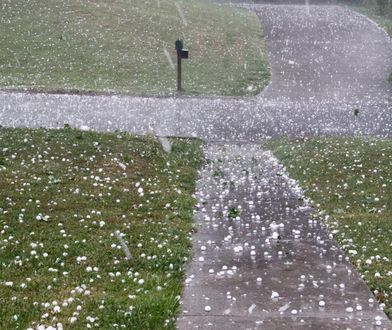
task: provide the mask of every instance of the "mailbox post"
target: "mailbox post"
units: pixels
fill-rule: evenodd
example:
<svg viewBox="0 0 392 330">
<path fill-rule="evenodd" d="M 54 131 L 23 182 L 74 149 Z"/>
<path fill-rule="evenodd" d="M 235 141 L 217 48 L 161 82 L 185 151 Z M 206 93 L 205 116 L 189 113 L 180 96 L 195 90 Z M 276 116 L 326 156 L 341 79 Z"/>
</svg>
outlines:
<svg viewBox="0 0 392 330">
<path fill-rule="evenodd" d="M 179 39 L 175 41 L 175 46 L 177 53 L 177 90 L 180 91 L 182 90 L 182 59 L 188 59 L 188 50 L 183 49 L 183 41 Z"/>
</svg>

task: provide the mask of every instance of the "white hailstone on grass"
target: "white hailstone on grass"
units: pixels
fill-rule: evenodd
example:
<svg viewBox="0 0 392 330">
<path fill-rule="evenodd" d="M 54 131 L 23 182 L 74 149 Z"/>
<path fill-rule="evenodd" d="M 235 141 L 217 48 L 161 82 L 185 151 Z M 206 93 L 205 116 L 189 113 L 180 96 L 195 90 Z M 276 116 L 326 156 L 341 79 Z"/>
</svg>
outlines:
<svg viewBox="0 0 392 330">
<path fill-rule="evenodd" d="M 295 315 L 299 313 L 298 312 L 296 309 L 293 309 L 291 312 L 291 314 Z"/>
<path fill-rule="evenodd" d="M 144 279 L 139 279 L 138 282 L 139 285 L 143 285 L 144 283 Z"/>
<path fill-rule="evenodd" d="M 201 246 L 200 250 L 201 248 L 201 251 L 205 251 L 206 250 L 206 246 L 202 245 L 204 246 Z"/>
<path fill-rule="evenodd" d="M 4 283 L 5 286 L 12 287 L 13 286 L 13 282 L 12 281 L 8 281 Z"/>
<path fill-rule="evenodd" d="M 319 306 L 321 307 L 325 307 L 325 301 L 321 300 L 320 302 L 319 300 Z"/>
<path fill-rule="evenodd" d="M 87 257 L 85 256 L 79 256 L 76 258 L 77 262 L 78 263 L 79 263 L 83 262 L 87 260 Z"/>
<path fill-rule="evenodd" d="M 261 283 L 262 282 L 262 278 L 260 277 L 259 277 L 256 279 L 257 283 Z"/>
<path fill-rule="evenodd" d="M 60 306 L 55 306 L 53 309 L 53 313 L 59 313 L 61 310 Z"/>
<path fill-rule="evenodd" d="M 206 312 L 210 312 L 211 311 L 211 307 L 207 305 L 207 306 L 204 307 L 204 309 Z"/>
<path fill-rule="evenodd" d="M 272 291 L 271 298 L 271 299 L 275 299 L 279 297 L 279 293 L 275 291 Z"/>
<path fill-rule="evenodd" d="M 256 251 L 255 250 L 251 250 L 250 254 L 251 256 L 255 256 L 256 255 Z"/>
</svg>

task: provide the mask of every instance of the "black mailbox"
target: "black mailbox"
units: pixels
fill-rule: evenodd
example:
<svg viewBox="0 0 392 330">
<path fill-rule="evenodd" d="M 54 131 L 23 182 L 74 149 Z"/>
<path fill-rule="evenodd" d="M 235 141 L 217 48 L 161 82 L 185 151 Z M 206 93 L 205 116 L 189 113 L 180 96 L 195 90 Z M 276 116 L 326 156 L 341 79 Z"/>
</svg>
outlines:
<svg viewBox="0 0 392 330">
<path fill-rule="evenodd" d="M 187 50 L 182 49 L 178 51 L 181 58 L 184 59 L 188 59 L 188 57 L 189 51 Z"/>
</svg>

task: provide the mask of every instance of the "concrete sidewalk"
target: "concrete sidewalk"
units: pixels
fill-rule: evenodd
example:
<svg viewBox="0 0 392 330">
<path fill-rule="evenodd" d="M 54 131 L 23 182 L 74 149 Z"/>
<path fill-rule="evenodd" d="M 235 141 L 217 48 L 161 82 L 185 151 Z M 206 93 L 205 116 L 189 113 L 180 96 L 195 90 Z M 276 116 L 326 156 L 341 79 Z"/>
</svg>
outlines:
<svg viewBox="0 0 392 330">
<path fill-rule="evenodd" d="M 194 257 L 187 273 L 186 286 L 183 298 L 183 311 L 178 321 L 178 329 L 356 329 L 392 329 L 392 325 L 378 305 L 369 289 L 336 244 L 321 221 L 312 215 L 312 210 L 304 200 L 300 189 L 294 180 L 290 179 L 274 157 L 257 145 L 208 145 L 205 150 L 207 157 L 210 161 L 202 171 L 197 190 L 198 206 L 196 217 L 199 229 L 194 238 Z"/>
</svg>

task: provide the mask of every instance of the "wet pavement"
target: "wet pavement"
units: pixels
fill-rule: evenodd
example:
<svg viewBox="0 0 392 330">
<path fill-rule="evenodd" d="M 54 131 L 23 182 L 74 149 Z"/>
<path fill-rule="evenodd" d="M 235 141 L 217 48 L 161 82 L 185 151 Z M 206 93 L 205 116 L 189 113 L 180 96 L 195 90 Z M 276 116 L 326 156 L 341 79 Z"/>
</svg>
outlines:
<svg viewBox="0 0 392 330">
<path fill-rule="evenodd" d="M 297 183 L 288 177 L 286 172 L 270 152 L 264 150 L 258 145 L 222 145 L 214 144 L 206 146 L 205 151 L 208 163 L 202 171 L 197 189 L 198 205 L 196 215 L 199 230 L 193 237 L 194 257 L 187 273 L 186 286 L 182 303 L 183 311 L 178 321 L 178 329 L 376 329 L 392 329 L 391 323 L 379 308 L 372 294 L 317 217 L 312 216 L 312 212 Z"/>
<path fill-rule="evenodd" d="M 387 79 L 392 69 L 392 42 L 384 31 L 366 18 L 341 7 L 330 6 L 258 5 L 241 5 L 257 12 L 263 23 L 267 39 L 272 75 L 272 82 L 259 96 L 252 98 L 232 98 L 226 97 L 148 98 L 144 97 L 40 94 L 0 92 L 0 125 L 14 127 L 62 127 L 66 124 L 83 129 L 106 131 L 122 130 L 134 133 L 167 136 L 200 137 L 209 144 L 204 148 L 209 162 L 201 172 L 197 193 L 199 204 L 196 216 L 200 230 L 194 237 L 194 257 L 187 274 L 186 288 L 183 298 L 183 311 L 178 323 L 180 329 L 378 329 L 392 329 L 391 324 L 378 306 L 369 290 L 318 219 L 314 218 L 296 183 L 288 177 L 272 155 L 261 148 L 259 142 L 272 137 L 292 137 L 336 135 L 392 137 L 392 91 Z"/>
</svg>

